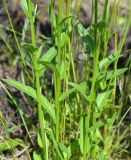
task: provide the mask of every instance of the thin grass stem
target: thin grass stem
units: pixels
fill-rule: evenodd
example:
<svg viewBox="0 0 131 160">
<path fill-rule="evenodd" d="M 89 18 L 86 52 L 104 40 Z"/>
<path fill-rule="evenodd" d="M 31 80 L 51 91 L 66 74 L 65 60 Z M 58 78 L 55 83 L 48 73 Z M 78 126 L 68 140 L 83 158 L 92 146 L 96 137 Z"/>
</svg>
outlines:
<svg viewBox="0 0 131 160">
<path fill-rule="evenodd" d="M 40 82 L 40 80 L 38 68 L 38 62 L 37 55 L 34 55 L 33 53 L 33 64 L 35 76 L 35 82 L 37 95 L 38 103 L 38 114 L 39 114 L 38 116 L 40 128 L 40 130 L 42 141 L 42 146 L 43 154 L 42 154 L 45 160 L 48 160 L 47 144 L 46 139 L 45 126 L 44 115 L 42 107 L 41 91 Z M 33 19 L 32 3 L 31 0 L 28 0 L 29 17 L 30 23 L 31 32 L 32 44 L 35 48 L 36 46 L 36 42 L 35 27 Z"/>
</svg>

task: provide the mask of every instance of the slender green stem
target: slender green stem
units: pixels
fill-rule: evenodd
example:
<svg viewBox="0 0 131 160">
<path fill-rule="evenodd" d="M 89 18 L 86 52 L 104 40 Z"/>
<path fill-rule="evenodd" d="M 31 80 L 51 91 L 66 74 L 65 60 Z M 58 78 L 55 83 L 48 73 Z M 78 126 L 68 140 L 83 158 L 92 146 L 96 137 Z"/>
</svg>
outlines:
<svg viewBox="0 0 131 160">
<path fill-rule="evenodd" d="M 103 37 L 103 41 L 101 45 L 103 45 L 103 57 L 102 55 L 103 59 L 106 57 L 107 52 L 108 38 L 107 28 L 106 26 L 103 30 L 101 37 L 102 39 Z M 105 0 L 105 5 L 103 15 L 103 21 L 105 21 L 107 23 L 109 16 L 109 12 L 107 15 L 108 10 L 107 12 L 109 4 L 107 3 L 109 3 L 108 0 Z M 104 72 L 106 73 L 107 72 L 107 68 L 105 65 Z M 104 88 L 106 88 L 106 80 L 103 85 Z"/>
<path fill-rule="evenodd" d="M 64 57 L 63 55 L 64 59 L 63 57 L 64 61 L 64 82 L 63 91 L 64 89 L 66 93 L 68 90 L 69 73 L 70 71 L 70 51 L 71 53 L 70 46 L 70 35 L 69 37 L 70 33 L 70 29 L 69 31 L 70 25 L 70 18 L 67 22 L 68 27 L 67 27 L 65 39 L 66 39 L 66 42 L 64 46 Z M 65 136 L 66 116 L 66 110 L 67 106 L 68 106 L 66 101 L 64 102 L 64 106 L 63 113 L 64 111 L 63 116 L 63 118 L 62 116 L 63 120 L 64 120 L 61 128 L 63 128 L 63 134 L 62 132 L 63 136 L 63 140 L 65 139 L 64 135 Z M 67 0 L 66 5 L 66 17 L 69 17 L 71 13 L 71 0 Z M 67 56 L 68 58 L 68 63 L 67 60 Z"/>
<path fill-rule="evenodd" d="M 6 45 L 10 52 L 13 52 L 13 50 L 6 40 L 4 36 L 2 35 L 1 30 L 0 28 L 0 35 L 2 39 Z"/>
<path fill-rule="evenodd" d="M 30 24 L 31 32 L 32 44 L 35 48 L 36 46 L 36 42 L 35 29 L 33 18 L 32 4 L 31 0 L 28 0 L 28 3 L 29 15 Z"/>
<path fill-rule="evenodd" d="M 3 0 L 3 1 L 6 11 L 10 24 L 11 28 L 12 28 L 12 32 L 13 32 L 16 43 L 18 47 L 19 52 L 23 61 L 24 66 L 26 66 L 24 58 L 24 55 L 21 48 L 17 37 L 13 26 L 9 12 L 7 7 L 6 0 Z"/>
<path fill-rule="evenodd" d="M 97 27 L 96 27 L 95 27 L 94 31 L 94 42 L 95 46 L 94 53 L 94 60 L 93 73 L 93 77 L 91 89 L 90 94 L 90 102 L 92 105 L 92 101 L 94 96 L 94 91 L 96 80 L 98 68 L 98 62 L 99 54 L 97 44 L 98 46 L 97 37 Z M 95 25 L 96 26 L 97 23 L 97 18 L 98 6 L 98 2 L 99 1 L 95 0 Z"/>
<path fill-rule="evenodd" d="M 104 42 L 103 41 L 104 45 L 104 47 L 103 50 L 104 48 L 103 54 L 103 58 L 107 57 L 106 56 L 107 42 L 107 37 L 106 26 L 103 30 L 103 34 L 102 34 Z M 108 17 L 107 13 L 108 5 L 108 0 L 105 0 L 105 6 L 103 16 L 103 22 L 104 20 L 107 24 Z M 106 68 L 105 69 L 106 71 Z"/>
<path fill-rule="evenodd" d="M 15 30 L 13 24 L 11 20 L 10 14 L 6 3 L 6 0 L 3 0 L 3 3 L 8 17 L 11 28 L 11 29 L 6 28 L 8 29 L 6 30 L 12 31 L 13 34 L 15 39 L 16 44 L 18 48 L 18 50 L 22 59 L 23 65 L 25 69 L 25 71 L 29 79 L 32 81 L 31 76 L 30 76 L 26 66 L 26 63 L 24 58 L 24 54 L 22 50 L 19 42 L 17 36 L 18 32 L 16 31 Z"/>
<path fill-rule="evenodd" d="M 42 107 L 41 91 L 40 84 L 40 80 L 38 68 L 38 62 L 37 55 L 34 55 L 33 53 L 33 64 L 35 76 L 35 82 L 37 95 L 38 105 L 39 120 L 40 130 L 42 141 L 43 147 L 42 145 L 43 152 L 43 156 L 45 160 L 48 160 L 47 145 L 46 139 L 45 126 L 44 115 Z M 31 33 L 32 43 L 32 44 L 35 48 L 36 46 L 36 41 L 35 28 L 33 18 L 32 12 L 33 14 L 31 0 L 28 0 L 29 17 L 29 18 L 30 22 Z"/>
<path fill-rule="evenodd" d="M 59 125 L 60 123 L 60 104 L 59 100 L 61 87 L 61 83 L 60 76 L 57 76 L 56 74 L 56 91 L 55 95 L 56 111 L 56 141 L 59 142 L 60 128 L 59 129 L 60 125 Z M 58 73 L 60 73 L 61 59 L 61 24 L 58 29 L 58 56 L 57 67 Z M 59 3 L 58 14 L 58 23 L 60 23 L 62 19 L 62 0 L 59 0 L 58 5 Z"/>
<path fill-rule="evenodd" d="M 94 32 L 94 42 L 95 46 L 94 53 L 94 60 L 93 64 L 94 62 L 93 71 L 93 77 L 91 89 L 90 94 L 90 103 L 88 107 L 87 116 L 87 122 L 86 129 L 86 133 L 88 133 L 90 125 L 91 109 L 93 106 L 94 108 L 93 103 L 93 102 L 95 94 L 95 87 L 96 79 L 98 71 L 98 65 L 99 53 L 98 49 L 99 50 L 97 46 L 98 45 L 97 38 L 97 27 L 95 27 Z M 95 26 L 97 25 L 97 21 L 98 17 L 97 18 L 98 8 L 98 0 L 94 0 L 94 5 L 95 9 L 94 18 L 95 16 L 94 20 Z M 88 134 L 86 134 L 86 138 L 87 142 L 85 143 L 88 143 L 89 139 Z M 93 114 L 93 123 L 95 123 L 95 114 Z M 95 154 L 94 152 L 92 156 L 94 157 L 94 153 Z M 86 157 L 85 155 L 84 157 Z"/>
</svg>

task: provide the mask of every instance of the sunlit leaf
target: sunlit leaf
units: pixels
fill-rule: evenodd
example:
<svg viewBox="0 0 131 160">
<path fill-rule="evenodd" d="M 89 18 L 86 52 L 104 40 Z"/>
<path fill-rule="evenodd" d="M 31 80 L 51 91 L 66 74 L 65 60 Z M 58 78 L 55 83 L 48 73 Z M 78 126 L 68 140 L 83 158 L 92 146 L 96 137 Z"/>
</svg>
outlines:
<svg viewBox="0 0 131 160">
<path fill-rule="evenodd" d="M 57 54 L 57 50 L 56 47 L 52 47 L 48 50 L 46 51 L 48 52 L 44 53 L 44 55 L 38 60 L 41 61 L 48 62 L 48 64 L 54 59 Z M 42 75 L 46 67 L 47 66 L 43 66 L 42 64 L 39 64 L 39 68 L 38 68 L 40 75 Z"/>
<path fill-rule="evenodd" d="M 102 82 L 110 79 L 113 78 L 117 77 L 121 75 L 129 69 L 127 68 L 123 68 L 121 69 L 117 69 L 114 71 L 110 71 L 99 77 L 98 80 L 100 82 Z"/>
<path fill-rule="evenodd" d="M 84 152 L 86 140 L 86 133 L 87 135 L 86 130 L 86 116 L 83 116 L 80 121 L 79 127 L 80 129 L 80 142 L 79 140 L 80 144 L 80 149 L 83 154 Z"/>
<path fill-rule="evenodd" d="M 20 82 L 10 79 L 3 79 L 3 81 L 12 86 L 23 92 L 29 96 L 30 96 L 37 101 L 37 99 L 36 90 L 35 90 L 31 87 L 30 86 L 26 86 L 26 85 Z M 47 98 L 42 95 L 42 104 L 43 108 L 47 111 L 53 120 L 55 124 L 55 111 L 52 106 L 49 102 Z"/>
<path fill-rule="evenodd" d="M 26 16 L 29 17 L 29 12 L 28 7 L 27 0 L 20 0 L 20 3 L 23 10 Z"/>
</svg>

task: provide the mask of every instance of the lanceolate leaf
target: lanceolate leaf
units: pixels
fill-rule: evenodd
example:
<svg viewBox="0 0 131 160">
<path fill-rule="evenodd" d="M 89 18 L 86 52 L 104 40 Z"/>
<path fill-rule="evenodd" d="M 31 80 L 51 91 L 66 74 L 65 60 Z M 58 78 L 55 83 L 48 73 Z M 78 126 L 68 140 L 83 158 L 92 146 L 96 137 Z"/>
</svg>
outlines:
<svg viewBox="0 0 131 160">
<path fill-rule="evenodd" d="M 116 111 L 112 116 L 111 118 L 103 119 L 99 119 L 99 121 L 98 121 L 91 127 L 90 127 L 88 132 L 94 132 L 95 130 L 100 128 L 106 125 L 108 125 L 112 126 L 116 119 L 116 114 L 117 116 Z"/>
<path fill-rule="evenodd" d="M 12 140 L 14 139 L 8 139 L 10 140 L 5 140 L 1 142 L 0 143 L 0 152 L 4 152 L 3 151 L 12 149 L 18 146 L 18 145 L 24 147 L 23 142 L 21 139 L 16 139 Z"/>
<path fill-rule="evenodd" d="M 39 147 L 41 147 L 42 149 L 43 146 L 41 137 L 39 132 L 38 131 L 37 140 Z"/>
<path fill-rule="evenodd" d="M 108 119 L 106 120 L 105 118 L 104 120 L 100 120 L 93 125 L 93 126 L 89 128 L 89 132 L 95 131 L 95 130 L 100 128 L 101 127 L 105 125 L 107 125 L 111 124 L 113 120 L 112 119 Z"/>
<path fill-rule="evenodd" d="M 124 68 L 122 69 L 118 69 L 114 71 L 107 72 L 107 73 L 103 75 L 98 78 L 98 81 L 101 82 L 108 80 L 112 78 L 118 77 L 119 76 L 128 70 L 128 68 Z"/>
<path fill-rule="evenodd" d="M 29 20 L 26 16 L 24 23 L 24 26 L 22 30 L 22 42 L 24 42 L 26 37 L 26 33 L 28 29 L 29 25 Z"/>
<path fill-rule="evenodd" d="M 30 96 L 37 101 L 37 99 L 36 90 L 35 90 L 31 87 L 30 86 L 26 86 L 26 85 L 20 82 L 10 79 L 3 79 L 3 81 L 12 86 L 23 92 L 29 96 Z M 55 124 L 56 119 L 55 121 L 55 111 L 52 106 L 49 102 L 47 98 L 42 95 L 42 104 L 43 108 L 47 111 L 53 120 Z"/>
<path fill-rule="evenodd" d="M 57 21 L 54 9 L 50 4 L 49 7 L 49 14 L 50 20 L 52 23 L 52 27 L 55 28 L 56 28 L 57 22 Z"/>
<path fill-rule="evenodd" d="M 69 90 L 68 91 L 63 93 L 60 97 L 60 101 L 64 101 L 65 99 L 69 97 L 69 95 L 76 91 L 76 90 L 77 89 L 73 88 Z"/>
<path fill-rule="evenodd" d="M 100 93 L 97 97 L 96 102 L 96 103 L 99 109 L 103 104 L 103 102 L 104 104 L 110 94 L 112 90 L 108 90 L 110 91 Z"/>
<path fill-rule="evenodd" d="M 62 26 L 67 20 L 71 19 L 71 21 L 74 17 L 75 16 L 71 16 L 64 18 L 57 26 L 58 28 L 61 24 Z"/>
<path fill-rule="evenodd" d="M 86 95 L 86 90 L 85 89 L 86 89 L 86 86 L 85 86 L 84 82 L 80 84 L 76 84 L 77 83 L 69 82 L 69 85 L 72 86 L 74 89 L 76 89 L 86 100 L 89 101 L 89 99 L 88 96 Z M 84 84 L 84 85 L 83 85 Z M 84 86 L 84 87 L 83 86 Z"/>
<path fill-rule="evenodd" d="M 96 114 L 96 116 L 100 117 L 101 114 L 103 109 L 104 105 L 106 105 L 106 103 L 108 99 L 108 98 L 110 95 L 112 91 L 112 88 L 111 90 L 104 92 L 103 92 L 98 95 L 96 99 L 96 103 L 97 105 L 95 110 Z"/>
<path fill-rule="evenodd" d="M 80 121 L 80 125 L 79 123 L 80 129 L 80 149 L 83 154 L 84 152 L 84 150 L 86 138 L 86 116 L 83 116 Z"/>
<path fill-rule="evenodd" d="M 79 34 L 81 37 L 84 43 L 84 46 L 87 51 L 89 54 L 92 53 L 95 47 L 93 39 L 92 39 L 87 31 L 84 27 L 79 21 L 77 24 L 77 26 Z"/>
<path fill-rule="evenodd" d="M 28 16 L 29 18 L 29 13 L 28 9 L 27 0 L 20 0 L 21 6 L 27 18 Z"/>
<path fill-rule="evenodd" d="M 40 61 L 48 62 L 49 63 L 54 59 L 57 54 L 57 50 L 56 47 L 53 47 L 49 49 L 39 60 Z M 40 73 L 40 75 L 42 75 L 44 71 L 44 69 L 47 67 L 42 65 L 43 64 L 39 64 L 39 68 L 38 69 Z"/>
<path fill-rule="evenodd" d="M 77 24 L 78 31 L 81 37 L 84 37 L 89 34 L 82 24 L 79 22 Z"/>
<path fill-rule="evenodd" d="M 51 63 L 44 61 L 39 61 L 39 64 L 43 65 L 44 69 L 46 67 L 50 69 L 55 73 L 56 73 L 58 77 L 59 75 L 59 74 L 56 68 L 56 66 Z"/>
<path fill-rule="evenodd" d="M 40 58 L 40 62 L 41 61 L 51 62 L 56 55 L 57 54 L 57 50 L 56 47 L 52 47 L 48 50 L 46 51 L 48 52 L 44 53 L 44 55 Z"/>
<path fill-rule="evenodd" d="M 100 112 L 101 113 L 104 105 L 106 105 L 107 100 L 112 91 L 112 88 L 111 90 L 104 92 L 101 93 L 97 96 L 96 101 L 97 107 L 96 112 Z"/>
<path fill-rule="evenodd" d="M 103 67 L 107 67 L 113 62 L 120 57 L 120 56 L 119 52 L 115 53 L 114 53 L 103 59 L 99 62 L 99 69 L 102 69 Z"/>
</svg>

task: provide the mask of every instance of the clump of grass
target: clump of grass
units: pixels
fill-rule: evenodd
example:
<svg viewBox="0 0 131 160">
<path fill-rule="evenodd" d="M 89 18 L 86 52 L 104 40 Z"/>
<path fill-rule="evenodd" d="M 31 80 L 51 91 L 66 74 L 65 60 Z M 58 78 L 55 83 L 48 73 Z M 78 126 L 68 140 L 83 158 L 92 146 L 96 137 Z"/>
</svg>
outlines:
<svg viewBox="0 0 131 160">
<path fill-rule="evenodd" d="M 86 29 L 79 20 L 79 15 L 81 2 L 80 0 L 76 1 L 76 8 L 74 13 L 71 8 L 72 4 L 71 0 L 64 2 L 60 0 L 58 2 L 58 15 L 55 14 L 55 0 L 51 0 L 49 7 L 49 16 L 51 24 L 52 33 L 52 37 L 43 36 L 47 41 L 50 39 L 51 46 L 46 53 L 43 53 L 43 44 L 41 45 L 36 37 L 35 22 L 37 11 L 31 0 L 20 0 L 21 5 L 26 17 L 25 23 L 29 21 L 30 27 L 31 42 L 27 44 L 25 35 L 26 31 L 22 32 L 24 38 L 22 43 L 18 41 L 17 35 L 12 23 L 5 0 L 3 0 L 10 23 L 18 48 L 21 57 L 23 61 L 23 68 L 25 71 L 21 82 L 10 79 L 3 79 L 4 82 L 23 92 L 28 96 L 34 99 L 36 102 L 35 108 L 37 109 L 39 128 L 36 128 L 37 133 L 37 141 L 39 149 L 34 146 L 33 159 L 38 160 L 59 159 L 63 160 L 74 159 L 81 159 L 86 160 L 90 159 L 97 160 L 108 160 L 111 158 L 119 159 L 126 150 L 128 144 L 123 151 L 121 143 L 125 138 L 129 130 L 128 126 L 121 134 L 119 131 L 123 120 L 131 108 L 130 105 L 123 116 L 121 116 L 122 106 L 121 100 L 116 105 L 117 94 L 116 90 L 117 78 L 130 70 L 131 69 L 126 66 L 122 68 L 117 68 L 119 59 L 122 55 L 122 50 L 131 22 L 130 16 L 125 18 L 126 22 L 123 28 L 123 33 L 120 42 L 118 39 L 118 32 L 119 24 L 117 19 L 120 18 L 119 11 L 119 3 L 115 0 L 111 14 L 110 9 L 110 2 L 105 0 L 103 9 L 100 15 L 98 17 L 98 0 L 92 0 L 92 13 L 90 26 Z M 47 88 L 40 83 L 44 80 L 46 85 L 46 79 L 45 70 L 51 70 L 54 90 L 54 95 L 49 93 L 53 91 Z M 10 98 L 18 108 L 21 117 L 28 135 L 29 139 L 33 144 L 28 128 L 22 115 L 20 107 L 11 96 Z M 75 58 L 80 51 L 85 58 L 82 68 L 78 68 L 78 62 L 75 62 Z M 108 47 L 110 39 L 112 39 L 112 34 L 115 40 L 114 49 L 114 53 L 108 53 Z M 43 87 L 47 89 L 46 92 L 48 96 L 43 95 L 42 91 Z M 32 72 L 28 71 L 27 62 L 32 68 Z M 79 71 L 82 72 L 81 82 L 79 79 Z M 113 68 L 109 68 L 111 64 L 113 64 Z M 131 16 L 131 10 L 129 14 Z M 128 73 L 126 79 L 128 79 Z"/>
</svg>

